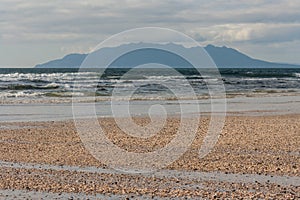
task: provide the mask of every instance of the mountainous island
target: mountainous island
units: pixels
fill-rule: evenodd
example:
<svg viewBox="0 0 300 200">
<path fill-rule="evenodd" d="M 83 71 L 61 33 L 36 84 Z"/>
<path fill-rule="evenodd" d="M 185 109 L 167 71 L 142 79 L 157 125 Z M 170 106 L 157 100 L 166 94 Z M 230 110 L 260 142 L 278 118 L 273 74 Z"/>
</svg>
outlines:
<svg viewBox="0 0 300 200">
<path fill-rule="evenodd" d="M 289 64 L 269 62 L 257 59 L 252 58 L 240 52 L 235 49 L 224 46 L 223 47 L 219 47 L 212 45 L 208 45 L 204 48 L 206 51 L 214 61 L 217 67 L 222 68 L 289 68 L 300 67 L 300 65 Z M 154 59 L 156 63 L 164 64 L 175 67 L 191 67 L 191 65 L 185 60 L 171 53 L 167 52 L 162 52 L 158 50 L 154 49 L 141 49 L 132 53 L 132 52 L 127 54 L 126 56 L 122 56 L 113 62 L 111 66 L 120 68 L 125 67 L 130 67 L 145 63 L 151 63 Z M 41 64 L 36 65 L 35 68 L 76 68 L 80 67 L 82 63 L 88 54 L 78 54 L 70 54 L 60 59 L 54 60 Z M 112 55 L 120 49 L 124 49 L 129 48 L 133 46 L 136 47 L 143 46 L 142 43 L 132 43 L 130 44 L 124 44 L 120 46 L 114 47 L 109 47 L 103 48 L 97 51 L 103 51 L 103 55 Z M 157 46 L 158 48 L 164 45 L 169 45 L 169 47 L 179 50 L 187 50 L 192 53 L 200 47 L 187 48 L 181 45 L 170 43 L 168 44 L 161 44 Z"/>
</svg>

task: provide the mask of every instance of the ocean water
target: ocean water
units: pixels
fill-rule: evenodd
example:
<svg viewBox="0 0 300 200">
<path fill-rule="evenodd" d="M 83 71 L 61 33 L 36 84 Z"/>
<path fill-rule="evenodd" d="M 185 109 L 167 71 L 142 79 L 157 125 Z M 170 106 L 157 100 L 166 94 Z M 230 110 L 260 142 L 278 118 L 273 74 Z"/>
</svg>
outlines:
<svg viewBox="0 0 300 200">
<path fill-rule="evenodd" d="M 116 88 L 118 92 L 114 94 L 121 98 L 126 96 L 130 91 L 134 90 L 131 99 L 142 100 L 171 100 L 177 97 L 168 87 L 159 84 L 163 82 L 172 87 L 177 88 L 177 92 L 183 97 L 187 99 L 191 98 L 187 92 L 190 85 L 199 98 L 207 98 L 209 93 L 206 83 L 207 80 L 214 81 L 216 78 L 223 82 L 228 97 L 234 96 L 269 95 L 273 94 L 284 95 L 293 95 L 300 92 L 300 69 L 280 69 L 276 68 L 272 69 L 240 69 L 234 68 L 220 69 L 221 77 L 209 76 L 203 77 L 194 69 L 176 69 L 180 74 L 170 74 L 162 69 L 139 69 L 142 71 L 131 76 L 124 76 L 130 69 L 108 69 L 100 76 L 98 69 L 85 69 L 85 71 L 78 71 L 78 69 L 46 69 L 24 68 L 20 69 L 12 68 L 2 68 L 0 71 L 0 97 L 1 103 L 25 102 L 38 101 L 46 101 L 50 99 L 54 102 L 63 102 L 71 99 L 72 96 L 86 98 L 96 96 L 96 100 L 107 100 L 113 93 Z"/>
</svg>

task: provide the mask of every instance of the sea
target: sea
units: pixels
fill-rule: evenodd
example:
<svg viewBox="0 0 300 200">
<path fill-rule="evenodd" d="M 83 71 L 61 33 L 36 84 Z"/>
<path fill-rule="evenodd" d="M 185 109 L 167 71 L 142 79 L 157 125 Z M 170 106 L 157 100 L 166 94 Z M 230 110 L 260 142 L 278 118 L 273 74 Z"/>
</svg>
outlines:
<svg viewBox="0 0 300 200">
<path fill-rule="evenodd" d="M 227 97 L 243 96 L 272 95 L 295 95 L 300 93 L 300 68 L 223 68 L 219 69 L 220 77 L 210 76 L 203 77 L 196 69 L 183 68 L 175 70 L 179 73 L 175 74 L 164 73 L 163 69 L 145 69 L 133 76 L 123 76 L 131 70 L 124 68 L 114 68 L 106 69 L 103 73 L 96 69 L 87 69 L 53 68 L 41 69 L 43 68 L 0 68 L 0 102 L 3 104 L 15 103 L 50 102 L 55 103 L 71 101 L 72 97 L 82 98 L 83 100 L 92 97 L 99 101 L 103 101 L 107 100 L 114 94 L 114 90 L 118 89 L 120 99 L 131 94 L 131 99 L 140 100 L 169 100 L 176 99 L 177 94 L 174 94 L 167 86 L 178 88 L 176 92 L 181 94 L 180 96 L 188 99 L 192 97 L 186 92 L 190 86 L 194 91 L 198 98 L 209 98 L 209 93 L 206 80 L 215 80 L 220 82 L 224 85 Z M 160 84 L 165 82 L 165 86 Z"/>
</svg>

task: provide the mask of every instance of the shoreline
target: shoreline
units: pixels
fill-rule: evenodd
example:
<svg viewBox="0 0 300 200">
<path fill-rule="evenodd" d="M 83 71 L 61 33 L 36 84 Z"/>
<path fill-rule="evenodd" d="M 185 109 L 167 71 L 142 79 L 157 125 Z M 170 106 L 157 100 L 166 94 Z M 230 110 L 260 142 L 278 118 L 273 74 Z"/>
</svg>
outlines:
<svg viewBox="0 0 300 200">
<path fill-rule="evenodd" d="M 225 114 L 229 116 L 259 116 L 295 114 L 300 114 L 300 95 L 296 96 L 288 96 L 248 97 L 240 97 L 226 99 L 227 103 L 226 112 Z M 57 121 L 73 119 L 72 103 L 59 103 L 57 104 L 4 104 L 0 105 L 1 114 L 0 115 L 0 122 L 11 122 L 34 121 Z M 160 105 L 164 106 L 170 116 L 180 115 L 180 107 L 177 101 L 172 100 L 166 101 L 159 101 L 155 100 L 147 101 L 136 101 L 130 101 L 130 114 L 133 116 L 148 116 L 148 110 L 153 105 Z M 112 114 L 110 101 L 102 101 L 104 102 L 88 103 L 75 103 L 78 109 L 77 114 L 82 116 L 82 118 L 90 118 L 94 116 L 92 113 L 84 108 L 94 106 L 97 117 L 120 117 Z M 211 107 L 209 98 L 202 100 L 184 100 L 180 103 L 189 109 L 184 110 L 184 114 L 191 115 L 211 115 Z M 117 105 L 115 106 L 126 106 L 127 101 L 114 101 Z M 221 113 L 223 115 L 225 109 L 219 108 L 220 110 L 216 109 L 213 114 L 217 115 Z M 200 108 L 199 112 L 196 111 Z"/>
</svg>

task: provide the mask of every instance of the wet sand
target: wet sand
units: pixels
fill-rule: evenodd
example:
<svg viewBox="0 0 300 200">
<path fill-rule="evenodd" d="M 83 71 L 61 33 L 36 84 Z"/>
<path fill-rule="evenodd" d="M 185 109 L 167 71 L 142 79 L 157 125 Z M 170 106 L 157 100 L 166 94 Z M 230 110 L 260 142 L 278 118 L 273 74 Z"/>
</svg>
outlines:
<svg viewBox="0 0 300 200">
<path fill-rule="evenodd" d="M 184 198 L 188 197 L 196 199 L 203 198 L 263 198 L 286 199 L 300 198 L 300 115 L 242 116 L 228 116 L 222 133 L 217 144 L 210 154 L 203 158 L 199 159 L 198 152 L 208 128 L 210 117 L 202 117 L 196 138 L 186 153 L 177 161 L 160 171 L 150 174 L 131 174 L 115 171 L 93 157 L 84 147 L 72 121 L 26 122 L 0 122 L 0 164 L 0 198 L 26 198 L 26 192 L 32 196 L 39 195 L 46 199 L 83 198 L 88 194 L 88 198 L 106 199 L 127 198 L 149 199 L 154 198 Z M 112 118 L 102 118 L 98 121 L 107 133 L 107 137 L 115 144 L 128 151 L 144 153 L 153 151 L 162 147 L 172 140 L 179 122 L 179 118 L 175 116 L 168 118 L 165 126 L 160 133 L 148 139 L 134 138 L 123 133 L 117 126 Z M 138 124 L 145 125 L 149 123 L 149 119 L 144 117 L 138 117 L 134 119 Z"/>
</svg>

